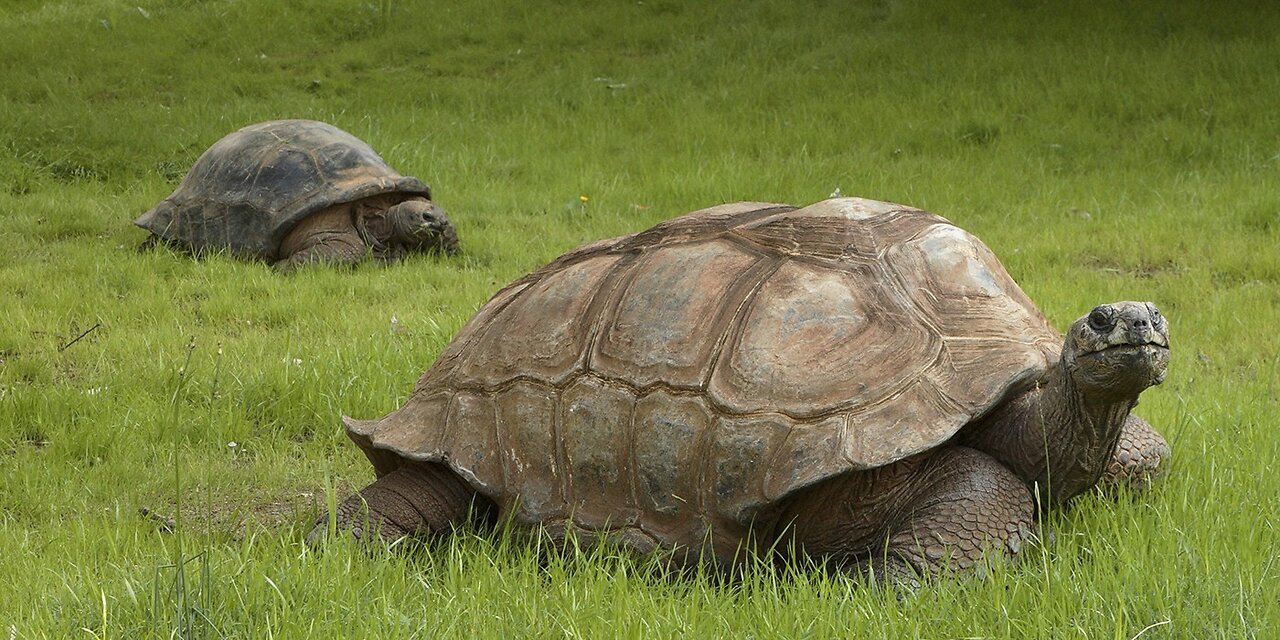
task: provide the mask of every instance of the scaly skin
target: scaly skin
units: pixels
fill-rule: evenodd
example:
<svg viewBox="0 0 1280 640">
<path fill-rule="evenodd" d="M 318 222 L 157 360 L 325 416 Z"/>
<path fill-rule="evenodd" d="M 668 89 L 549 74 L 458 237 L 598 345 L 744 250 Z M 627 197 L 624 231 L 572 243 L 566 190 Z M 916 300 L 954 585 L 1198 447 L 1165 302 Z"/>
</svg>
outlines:
<svg viewBox="0 0 1280 640">
<path fill-rule="evenodd" d="M 1025 483 L 988 455 L 967 447 L 945 447 L 875 469 L 847 474 L 819 485 L 795 498 L 779 521 L 783 528 L 778 549 L 799 551 L 811 557 L 826 560 L 855 573 L 872 573 L 877 580 L 911 584 L 915 573 L 935 575 L 947 569 L 967 569 L 980 561 L 985 553 L 995 550 L 1017 554 L 1035 519 L 1032 498 Z"/>
<path fill-rule="evenodd" d="M 986 452 L 1001 461 L 1032 488 L 1045 507 L 1059 506 L 1097 482 L 1117 445 L 1123 424 L 1137 398 L 1090 404 L 1080 402 L 1068 371 L 1061 365 L 1051 369 L 1045 384 L 1008 403 L 982 421 L 976 423 L 960 436 L 960 442 Z"/>
<path fill-rule="evenodd" d="M 1171 456 L 1171 449 L 1165 439 L 1146 422 L 1134 415 L 1129 415 L 1126 421 L 1118 444 L 1103 474 L 1102 482 L 1107 489 L 1114 489 L 1121 486 L 1127 486 L 1130 491 L 1139 492 L 1148 488 L 1152 480 L 1160 475 L 1163 471 L 1161 464 Z"/>
</svg>

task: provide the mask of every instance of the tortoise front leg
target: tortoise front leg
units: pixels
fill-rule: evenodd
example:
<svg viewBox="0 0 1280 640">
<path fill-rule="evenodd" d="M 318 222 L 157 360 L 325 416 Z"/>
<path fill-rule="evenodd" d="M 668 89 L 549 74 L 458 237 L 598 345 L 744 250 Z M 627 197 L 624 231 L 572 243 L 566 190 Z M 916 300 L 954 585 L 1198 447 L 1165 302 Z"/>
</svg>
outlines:
<svg viewBox="0 0 1280 640">
<path fill-rule="evenodd" d="M 1123 426 L 1120 439 L 1100 482 L 1106 489 L 1124 485 L 1135 491 L 1141 491 L 1148 487 L 1151 481 L 1161 473 L 1161 464 L 1171 456 L 1171 449 L 1165 439 L 1146 422 L 1134 415 L 1129 415 Z"/>
<path fill-rule="evenodd" d="M 366 246 L 354 229 L 317 231 L 297 241 L 295 251 L 271 265 L 277 270 L 286 273 L 290 273 L 305 265 L 312 264 L 345 265 L 354 265 L 364 260 L 366 253 Z"/>
<path fill-rule="evenodd" d="M 851 572 L 873 575 L 877 582 L 909 586 L 916 586 L 918 577 L 971 568 L 988 553 L 997 552 L 1016 557 L 1034 522 L 1034 506 L 1031 494 L 1024 482 L 987 454 L 963 447 L 950 447 L 903 460 L 881 468 L 842 476 L 819 485 L 797 499 L 784 516 L 792 525 L 781 543 L 818 559 L 828 560 Z"/>
<path fill-rule="evenodd" d="M 481 509 L 490 504 L 453 472 L 439 464 L 410 464 L 385 475 L 338 505 L 335 514 L 337 530 L 348 531 L 357 539 L 369 539 L 371 533 L 389 543 L 403 538 L 448 532 L 452 526 L 466 520 L 474 504 Z M 306 538 L 307 545 L 314 545 L 328 533 L 328 514 L 317 519 L 315 526 Z"/>
<path fill-rule="evenodd" d="M 284 237 L 279 248 L 280 260 L 274 263 L 273 267 L 282 272 L 291 272 L 304 265 L 318 263 L 337 265 L 353 265 L 363 261 L 368 247 L 353 223 L 352 204 L 342 204 L 329 207 L 313 214 L 298 222 L 297 226 Z"/>
</svg>

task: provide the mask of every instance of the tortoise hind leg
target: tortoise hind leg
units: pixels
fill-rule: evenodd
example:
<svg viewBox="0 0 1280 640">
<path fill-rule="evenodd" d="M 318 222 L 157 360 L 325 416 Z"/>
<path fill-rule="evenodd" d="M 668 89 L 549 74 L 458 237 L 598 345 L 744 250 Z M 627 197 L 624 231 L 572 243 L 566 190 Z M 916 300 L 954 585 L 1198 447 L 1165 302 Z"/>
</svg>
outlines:
<svg viewBox="0 0 1280 640">
<path fill-rule="evenodd" d="M 788 543 L 812 557 L 831 561 L 849 572 L 872 574 L 876 581 L 907 586 L 918 585 L 918 577 L 937 574 L 949 570 L 966 570 L 981 561 L 984 555 L 997 550 L 1016 557 L 1034 519 L 1034 506 L 1030 492 L 1020 479 L 988 455 L 965 447 L 951 447 L 913 457 L 881 468 L 846 475 L 819 485 L 801 497 L 787 510 L 792 520 Z"/>
<path fill-rule="evenodd" d="M 466 521 L 473 508 L 486 513 L 490 510 L 490 503 L 453 472 L 439 464 L 408 464 L 382 477 L 338 505 L 335 515 L 338 530 L 349 530 L 356 539 L 368 539 L 372 533 L 389 543 L 407 537 L 419 537 L 447 532 L 455 525 Z M 308 545 L 314 545 L 326 535 L 328 530 L 328 515 L 322 515 L 306 539 Z"/>
</svg>

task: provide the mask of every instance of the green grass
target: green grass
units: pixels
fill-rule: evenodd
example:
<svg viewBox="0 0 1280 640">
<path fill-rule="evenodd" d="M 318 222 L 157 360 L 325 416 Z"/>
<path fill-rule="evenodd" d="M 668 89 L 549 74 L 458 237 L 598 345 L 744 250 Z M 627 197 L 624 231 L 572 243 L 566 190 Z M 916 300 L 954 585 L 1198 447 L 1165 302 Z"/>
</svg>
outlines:
<svg viewBox="0 0 1280 640">
<path fill-rule="evenodd" d="M 1280 630 L 1280 480 L 1269 472 L 1280 455 L 1280 337 L 1280 73 L 1280 10 L 1268 2 L 1207 10 L 1198 3 L 996 2 L 602 2 L 583 9 L 549 3 L 300 2 L 91 0 L 36 3 L 0 0 L 0 637 L 436 637 L 579 637 L 1266 638 Z M 417 553 L 365 554 L 341 547 L 314 555 L 300 541 L 329 498 L 368 483 L 372 471 L 341 433 L 339 414 L 374 417 L 395 409 L 456 330 L 500 286 L 583 241 L 639 230 L 679 213 L 730 200 L 814 202 L 834 191 L 912 204 L 940 213 L 984 238 L 1059 328 L 1103 300 L 1154 299 L 1173 323 L 1174 359 L 1167 384 L 1145 394 L 1140 412 L 1170 438 L 1176 454 L 1167 478 L 1146 497 L 1085 498 L 1047 521 L 1056 538 L 1013 567 L 995 566 L 986 578 L 944 582 L 902 601 L 839 576 L 755 568 L 741 584 L 663 575 L 644 563 L 610 557 L 546 558 L 529 544 L 464 535 Z M 426 179 L 458 226 L 466 253 L 457 259 L 415 258 L 393 268 L 313 269 L 284 279 L 263 265 L 132 251 L 144 235 L 129 222 L 165 195 L 208 144 L 241 125 L 285 116 L 326 119 L 366 139 L 401 171 Z M 174 559 L 188 561 L 176 596 Z"/>
</svg>

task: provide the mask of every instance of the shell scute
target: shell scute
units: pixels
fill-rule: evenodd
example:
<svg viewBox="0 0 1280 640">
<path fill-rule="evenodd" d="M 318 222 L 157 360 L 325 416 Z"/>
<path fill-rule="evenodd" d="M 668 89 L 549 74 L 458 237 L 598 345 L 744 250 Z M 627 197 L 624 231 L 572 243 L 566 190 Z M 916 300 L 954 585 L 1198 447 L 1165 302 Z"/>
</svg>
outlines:
<svg viewBox="0 0 1280 640">
<path fill-rule="evenodd" d="M 591 369 L 601 375 L 623 381 L 640 388 L 659 383 L 677 387 L 696 388 L 703 384 L 711 368 L 713 351 L 718 345 L 725 327 L 718 317 L 729 291 L 759 258 L 724 241 L 662 247 L 645 256 L 632 269 L 633 275 L 622 292 L 612 314 L 612 322 L 604 321 L 591 361 Z"/>
<path fill-rule="evenodd" d="M 820 420 L 805 422 L 792 422 L 784 440 L 775 455 L 764 464 L 764 505 L 770 505 L 797 488 L 806 486 L 831 475 L 833 469 L 847 468 L 842 459 L 846 444 L 845 429 L 846 418 L 841 414 Z M 761 505 L 751 505 L 757 508 Z"/>
<path fill-rule="evenodd" d="M 854 407 L 878 400 L 903 379 L 918 374 L 940 349 L 941 339 L 915 321 L 913 311 L 879 284 L 882 276 L 871 268 L 838 270 L 818 269 L 801 262 L 786 262 L 759 288 L 739 325 L 742 333 L 725 348 L 715 368 L 708 391 L 717 403 L 736 413 L 775 411 L 801 419 L 825 414 L 842 407 Z"/>
<path fill-rule="evenodd" d="M 494 393 L 495 416 L 485 423 L 463 423 L 471 429 L 490 427 L 496 431 L 503 474 L 499 482 L 489 482 L 503 502 L 518 502 L 517 519 L 524 521 L 561 517 L 567 510 L 562 486 L 567 480 L 556 442 L 559 393 L 544 385 L 520 381 Z M 468 431 L 463 431 L 454 439 L 459 440 L 470 438 Z"/>
<path fill-rule="evenodd" d="M 562 444 L 568 476 L 571 480 L 570 496 L 580 525 L 592 528 L 601 528 L 631 519 L 634 503 L 630 449 L 632 445 L 631 420 L 636 398 L 631 390 L 605 383 L 595 376 L 584 376 L 572 383 L 562 394 L 559 438 Z M 604 501 L 617 506 L 617 513 L 604 514 L 590 503 Z"/>
<path fill-rule="evenodd" d="M 419 459 L 436 459 L 446 452 L 442 445 L 446 430 L 451 420 L 450 401 L 456 393 L 447 389 L 433 389 L 430 393 L 413 394 L 399 410 L 372 424 L 363 422 L 359 424 L 365 437 L 372 438 L 373 446 L 383 450 L 397 452 L 408 457 Z M 399 466 L 393 459 L 381 458 L 372 461 L 379 476 L 395 470 Z M 430 428 L 414 428 L 423 424 L 431 424 Z"/>
<path fill-rule="evenodd" d="M 700 514 L 702 483 L 700 440 L 712 425 L 712 416 L 704 400 L 697 396 L 677 395 L 660 389 L 637 399 L 632 421 L 635 429 L 634 448 L 636 494 L 641 507 L 674 523 Z"/>
<path fill-rule="evenodd" d="M 596 316 L 590 311 L 596 301 L 604 298 L 598 292 L 620 257 L 605 255 L 573 263 L 530 284 L 506 303 L 503 313 L 495 315 L 472 347 L 476 355 L 466 357 L 457 371 L 457 383 L 494 387 L 520 377 L 527 377 L 557 385 L 581 370 L 587 341 L 594 328 Z"/>
<path fill-rule="evenodd" d="M 719 508 L 734 522 L 747 522 L 760 506 L 768 503 L 765 492 L 765 476 L 777 452 L 787 438 L 792 425 L 791 421 L 780 415 L 761 415 L 744 417 L 719 417 L 713 434 L 714 439 L 711 465 L 714 475 L 711 488 Z"/>
<path fill-rule="evenodd" d="M 439 419 L 440 415 L 447 416 L 447 431 L 443 438 L 450 444 L 440 455 L 447 455 L 453 467 L 466 470 L 464 477 L 469 483 L 488 486 L 501 479 L 503 462 L 500 453 L 494 419 L 497 414 L 497 398 L 486 394 L 464 390 L 454 393 L 447 406 L 447 412 L 426 419 Z"/>
</svg>

